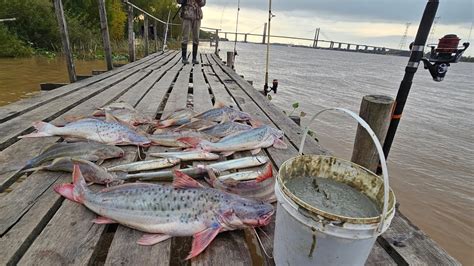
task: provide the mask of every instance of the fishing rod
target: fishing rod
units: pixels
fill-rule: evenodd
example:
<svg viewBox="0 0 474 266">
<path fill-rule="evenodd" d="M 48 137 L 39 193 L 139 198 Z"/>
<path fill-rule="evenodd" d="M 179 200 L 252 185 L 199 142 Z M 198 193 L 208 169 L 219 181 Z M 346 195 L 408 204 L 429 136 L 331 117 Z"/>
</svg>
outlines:
<svg viewBox="0 0 474 266">
<path fill-rule="evenodd" d="M 278 80 L 274 79 L 272 84 L 273 86 L 269 89 L 268 85 L 269 73 L 269 61 L 270 45 L 270 41 L 271 31 L 270 33 L 271 25 L 271 20 L 274 16 L 272 13 L 272 0 L 269 0 L 268 23 L 267 48 L 266 46 L 266 62 L 265 79 L 264 88 L 263 92 L 266 96 L 272 89 L 276 94 L 278 85 Z"/>
<path fill-rule="evenodd" d="M 235 34 L 234 45 L 234 51 L 233 49 L 234 55 L 234 65 L 235 63 L 235 59 L 237 55 L 236 47 L 237 43 L 237 37 L 239 20 L 240 6 L 240 0 L 238 0 L 238 7 L 237 11 L 236 26 Z"/>
<path fill-rule="evenodd" d="M 424 57 L 424 50 L 428 36 L 436 15 L 439 4 L 439 0 L 428 0 L 422 17 L 418 29 L 414 42 L 410 44 L 410 48 L 411 52 L 409 60 L 405 69 L 405 74 L 398 90 L 391 120 L 387 134 L 385 138 L 383 149 L 385 158 L 387 158 L 393 142 L 412 84 L 413 79 L 421 60 L 424 64 L 424 68 L 428 69 L 434 81 L 439 82 L 443 80 L 451 63 L 457 63 L 466 49 L 468 48 L 469 44 L 468 42 L 463 43 L 463 47 L 458 47 L 460 39 L 454 34 L 449 34 L 440 39 L 438 45 L 427 45 L 432 48 L 428 58 Z M 381 173 L 380 164 L 376 172 Z"/>
</svg>

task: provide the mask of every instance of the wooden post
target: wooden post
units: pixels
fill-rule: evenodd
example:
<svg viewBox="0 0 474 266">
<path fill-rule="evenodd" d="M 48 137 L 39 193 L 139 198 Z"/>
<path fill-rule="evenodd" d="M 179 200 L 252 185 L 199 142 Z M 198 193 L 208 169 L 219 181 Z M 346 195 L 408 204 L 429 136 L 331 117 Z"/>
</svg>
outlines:
<svg viewBox="0 0 474 266">
<path fill-rule="evenodd" d="M 146 14 L 142 14 L 144 15 L 144 53 L 145 57 L 149 55 L 149 40 L 148 17 Z"/>
<path fill-rule="evenodd" d="M 360 117 L 364 119 L 370 126 L 378 138 L 382 145 L 388 130 L 390 122 L 394 100 L 391 97 L 383 95 L 368 95 L 363 97 L 360 108 Z M 375 172 L 379 162 L 379 158 L 375 146 L 367 132 L 359 125 L 357 129 L 351 161 L 365 167 L 370 170 Z"/>
<path fill-rule="evenodd" d="M 113 69 L 112 56 L 110 41 L 108 26 L 106 9 L 105 6 L 105 0 L 98 0 L 99 4 L 99 10 L 100 20 L 101 30 L 106 62 L 108 71 Z"/>
<path fill-rule="evenodd" d="M 134 36 L 133 19 L 134 21 L 133 8 L 132 6 L 128 6 L 128 34 L 129 54 L 129 62 L 131 62 L 135 61 L 135 53 Z"/>
<path fill-rule="evenodd" d="M 218 57 L 219 55 L 219 31 L 220 30 L 216 29 L 215 38 L 215 53 Z"/>
<path fill-rule="evenodd" d="M 267 23 L 264 24 L 264 28 L 263 35 L 262 44 L 266 44 L 266 37 L 267 27 Z"/>
<path fill-rule="evenodd" d="M 154 20 L 153 32 L 154 36 L 155 48 L 155 52 L 158 52 L 158 42 L 157 27 L 158 25 L 156 20 Z"/>
<path fill-rule="evenodd" d="M 74 62 L 69 40 L 67 24 L 64 15 L 63 6 L 61 0 L 54 0 L 54 6 L 60 32 L 60 36 L 61 36 L 64 53 L 66 57 L 67 69 L 68 69 L 69 79 L 71 83 L 77 81 Z"/>
<path fill-rule="evenodd" d="M 230 51 L 228 51 L 227 54 L 227 60 L 226 62 L 227 66 L 233 69 L 234 69 L 234 52 Z"/>
</svg>

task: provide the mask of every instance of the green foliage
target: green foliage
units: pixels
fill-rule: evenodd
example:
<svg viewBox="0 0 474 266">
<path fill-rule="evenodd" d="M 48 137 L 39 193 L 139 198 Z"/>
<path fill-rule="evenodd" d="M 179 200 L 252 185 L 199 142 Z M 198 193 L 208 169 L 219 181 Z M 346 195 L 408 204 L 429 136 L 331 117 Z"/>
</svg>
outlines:
<svg viewBox="0 0 474 266">
<path fill-rule="evenodd" d="M 22 41 L 12 34 L 8 32 L 8 31 L 4 26 L 0 25 L 0 57 L 20 57 L 29 56 L 33 54 L 33 49 L 27 45 Z"/>
</svg>

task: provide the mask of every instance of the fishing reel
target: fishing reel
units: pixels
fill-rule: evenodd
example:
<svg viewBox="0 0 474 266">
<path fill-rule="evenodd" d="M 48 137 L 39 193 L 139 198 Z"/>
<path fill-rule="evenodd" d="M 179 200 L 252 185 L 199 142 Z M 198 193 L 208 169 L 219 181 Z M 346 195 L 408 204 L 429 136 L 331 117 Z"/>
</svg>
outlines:
<svg viewBox="0 0 474 266">
<path fill-rule="evenodd" d="M 432 44 L 426 45 L 431 48 L 429 58 L 422 58 L 424 65 L 424 69 L 428 69 L 433 78 L 433 80 L 439 82 L 443 80 L 446 74 L 451 63 L 457 63 L 460 59 L 465 50 L 471 45 L 467 42 L 463 43 L 462 47 L 459 46 L 459 41 L 461 40 L 457 35 L 453 34 L 448 34 L 439 40 L 438 46 Z M 410 51 L 413 44 L 413 42 L 410 46 Z"/>
<path fill-rule="evenodd" d="M 265 96 L 267 96 L 269 92 L 273 91 L 275 95 L 277 93 L 278 85 L 278 80 L 276 79 L 274 79 L 272 83 L 272 87 L 269 88 L 267 83 L 266 85 L 265 83 L 264 87 L 264 91 L 263 91 Z"/>
</svg>

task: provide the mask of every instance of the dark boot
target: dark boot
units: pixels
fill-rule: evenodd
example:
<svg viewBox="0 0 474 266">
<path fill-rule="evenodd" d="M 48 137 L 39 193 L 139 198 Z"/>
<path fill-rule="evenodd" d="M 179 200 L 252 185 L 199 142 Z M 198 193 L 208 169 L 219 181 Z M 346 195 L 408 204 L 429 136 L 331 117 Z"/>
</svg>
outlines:
<svg viewBox="0 0 474 266">
<path fill-rule="evenodd" d="M 182 63 L 186 65 L 187 64 L 189 64 L 189 62 L 187 58 L 187 44 L 182 44 Z"/>
<path fill-rule="evenodd" d="M 192 59 L 192 61 L 193 65 L 201 63 L 197 60 L 198 45 L 197 44 L 193 44 Z"/>
</svg>

